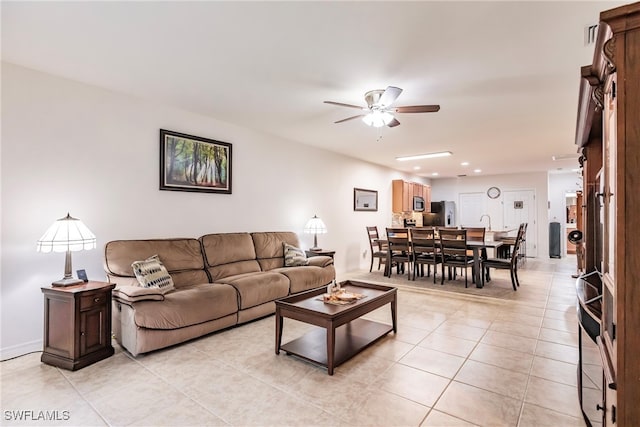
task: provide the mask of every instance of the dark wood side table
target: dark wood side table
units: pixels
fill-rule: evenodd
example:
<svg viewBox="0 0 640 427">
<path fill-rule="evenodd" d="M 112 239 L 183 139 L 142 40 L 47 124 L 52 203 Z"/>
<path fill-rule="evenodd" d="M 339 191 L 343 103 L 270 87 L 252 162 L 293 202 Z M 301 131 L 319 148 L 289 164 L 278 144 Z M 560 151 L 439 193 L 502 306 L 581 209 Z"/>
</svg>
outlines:
<svg viewBox="0 0 640 427">
<path fill-rule="evenodd" d="M 103 282 L 90 281 L 82 284 L 65 287 L 45 287 L 41 288 L 44 295 L 44 348 L 41 361 L 48 364 L 73 371 L 79 369 L 115 354 L 111 341 L 111 294 L 115 284 Z"/>
<path fill-rule="evenodd" d="M 307 257 L 320 256 L 328 256 L 332 258 L 334 258 L 335 251 L 325 250 L 306 250 L 305 252 Z"/>
</svg>

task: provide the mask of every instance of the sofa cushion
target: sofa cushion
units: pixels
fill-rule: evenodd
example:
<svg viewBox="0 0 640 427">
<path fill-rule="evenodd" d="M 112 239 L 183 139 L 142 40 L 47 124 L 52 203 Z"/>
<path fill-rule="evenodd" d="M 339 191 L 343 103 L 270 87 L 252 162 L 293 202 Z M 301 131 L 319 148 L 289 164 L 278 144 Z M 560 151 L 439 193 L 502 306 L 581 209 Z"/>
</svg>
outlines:
<svg viewBox="0 0 640 427">
<path fill-rule="evenodd" d="M 244 274 L 223 278 L 219 282 L 231 285 L 237 290 L 239 297 L 239 308 L 244 309 L 259 305 L 288 295 L 290 287 L 289 280 L 286 276 L 273 272 L 260 272 Z"/>
<path fill-rule="evenodd" d="M 253 241 L 249 233 L 218 233 L 205 235 L 200 238 L 207 268 L 213 282 L 226 277 L 247 273 L 260 271 L 260 267 L 256 259 L 256 254 L 254 248 Z"/>
<path fill-rule="evenodd" d="M 301 249 L 297 247 L 290 245 L 286 243 L 283 243 L 284 259 L 284 265 L 287 267 L 301 266 L 305 266 L 309 264 L 309 261 L 306 256 L 305 252 Z"/>
<path fill-rule="evenodd" d="M 256 232 L 251 234 L 255 248 L 256 257 L 262 271 L 267 271 L 284 266 L 284 257 L 283 242 L 296 247 L 300 247 L 299 241 L 297 235 L 292 232 Z"/>
<path fill-rule="evenodd" d="M 211 284 L 205 283 L 181 288 L 164 295 L 164 301 L 143 301 L 134 303 L 135 311 L 135 322 L 138 327 L 153 329 L 171 330 L 193 325 L 217 319 L 237 312 L 238 306 L 237 293 L 232 286 L 221 284 Z"/>
<path fill-rule="evenodd" d="M 163 293 L 165 293 L 175 289 L 172 279 L 167 270 L 160 260 L 158 255 L 153 256 L 141 261 L 134 261 L 132 264 L 133 271 L 141 287 L 146 288 L 157 288 Z"/>
<path fill-rule="evenodd" d="M 204 269 L 204 262 L 200 242 L 196 239 L 183 238 L 185 239 L 159 239 L 137 240 L 119 240 L 108 242 L 105 247 L 104 267 L 110 281 L 120 284 L 120 281 L 130 284 L 132 280 L 119 280 L 120 277 L 129 279 L 135 277 L 131 264 L 136 261 L 145 259 L 157 254 L 172 277 L 175 287 L 178 288 L 196 283 L 209 282 L 208 277 Z"/>
<path fill-rule="evenodd" d="M 272 272 L 277 272 L 288 277 L 290 284 L 290 293 L 296 293 L 327 285 L 329 283 L 335 278 L 335 270 L 333 265 L 330 264 L 326 267 L 311 266 L 283 267 L 272 270 Z M 308 259 L 312 260 L 313 258 Z"/>
</svg>

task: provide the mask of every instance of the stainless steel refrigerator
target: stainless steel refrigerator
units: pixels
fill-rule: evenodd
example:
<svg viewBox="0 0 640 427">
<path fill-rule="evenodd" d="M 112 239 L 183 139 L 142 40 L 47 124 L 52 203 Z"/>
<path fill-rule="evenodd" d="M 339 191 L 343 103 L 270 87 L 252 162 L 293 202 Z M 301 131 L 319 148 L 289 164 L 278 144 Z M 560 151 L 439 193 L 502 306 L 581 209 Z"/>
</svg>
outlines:
<svg viewBox="0 0 640 427">
<path fill-rule="evenodd" d="M 436 202 L 431 202 L 431 212 L 427 212 L 423 213 L 423 226 L 442 226 L 453 227 L 457 225 L 456 221 L 455 202 L 451 201 L 440 201 Z"/>
</svg>

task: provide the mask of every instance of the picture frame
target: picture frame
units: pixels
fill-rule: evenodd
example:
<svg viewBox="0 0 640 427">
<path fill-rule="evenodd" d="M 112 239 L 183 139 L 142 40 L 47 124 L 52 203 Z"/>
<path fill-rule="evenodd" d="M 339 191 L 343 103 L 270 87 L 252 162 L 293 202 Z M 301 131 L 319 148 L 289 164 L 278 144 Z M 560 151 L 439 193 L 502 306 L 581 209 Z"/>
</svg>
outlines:
<svg viewBox="0 0 640 427">
<path fill-rule="evenodd" d="M 160 129 L 160 190 L 195 192 L 232 194 L 232 144 L 211 139 L 181 133 L 168 130 Z"/>
<path fill-rule="evenodd" d="M 88 278 L 85 270 L 83 269 L 78 269 L 77 272 L 78 279 L 82 280 L 84 282 L 88 282 Z"/>
<path fill-rule="evenodd" d="M 359 188 L 354 188 L 354 194 L 353 199 L 354 207 L 354 211 L 378 211 L 378 191 L 374 190 L 370 190 Z"/>
</svg>

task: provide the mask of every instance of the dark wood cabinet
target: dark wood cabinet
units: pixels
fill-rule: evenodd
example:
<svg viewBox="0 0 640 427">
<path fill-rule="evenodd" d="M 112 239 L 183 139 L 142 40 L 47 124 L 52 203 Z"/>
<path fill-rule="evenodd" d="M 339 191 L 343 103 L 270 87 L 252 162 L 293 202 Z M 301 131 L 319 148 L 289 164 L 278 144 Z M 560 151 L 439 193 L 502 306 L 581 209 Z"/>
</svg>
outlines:
<svg viewBox="0 0 640 427">
<path fill-rule="evenodd" d="M 640 365 L 636 356 L 640 350 L 640 311 L 637 306 L 640 299 L 640 242 L 638 231 L 640 227 L 640 205 L 638 172 L 640 168 L 640 2 L 601 12 L 593 63 L 582 68 L 576 139 L 582 151 L 585 206 L 584 274 L 596 272 L 599 279 L 596 283 L 601 299 L 600 333 L 596 339 L 601 358 L 603 383 L 602 402 L 598 405 L 603 425 L 635 426 L 640 418 Z"/>
<path fill-rule="evenodd" d="M 44 347 L 41 361 L 48 364 L 70 370 L 76 370 L 113 355 L 114 350 L 111 344 L 111 293 L 115 285 L 103 282 L 89 282 L 78 285 L 65 287 L 43 287 L 42 291 L 44 295 Z"/>
</svg>

